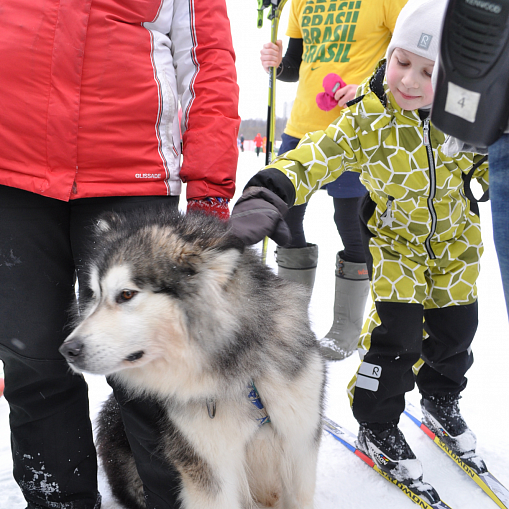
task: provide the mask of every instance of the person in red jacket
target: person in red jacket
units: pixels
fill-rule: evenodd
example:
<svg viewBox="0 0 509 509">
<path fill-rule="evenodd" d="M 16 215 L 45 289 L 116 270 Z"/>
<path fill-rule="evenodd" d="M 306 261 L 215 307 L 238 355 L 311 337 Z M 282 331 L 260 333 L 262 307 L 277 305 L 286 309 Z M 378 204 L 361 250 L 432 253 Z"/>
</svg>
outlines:
<svg viewBox="0 0 509 509">
<path fill-rule="evenodd" d="M 234 193 L 238 152 L 236 145 L 239 123 L 235 61 L 225 0 L 147 0 L 140 2 L 133 0 L 19 0 L 1 11 L 3 35 L 0 42 L 2 106 L 0 112 L 0 358 L 5 364 L 5 397 L 9 404 L 14 474 L 30 509 L 52 508 L 95 509 L 100 507 L 97 479 L 97 463 L 88 406 L 87 384 L 83 378 L 71 373 L 58 348 L 70 331 L 67 311 L 75 295 L 75 274 L 82 294 L 88 291 L 83 275 L 93 220 L 99 213 L 110 210 L 134 214 L 141 207 L 178 207 L 181 182 L 185 182 L 189 210 L 199 209 L 228 219 L 228 202 Z M 147 508 L 169 508 L 178 506 L 179 480 L 155 447 L 155 425 L 161 410 L 147 400 L 129 398 L 109 379 L 122 410 L 124 423 L 144 486 Z M 179 104 L 182 108 L 181 139 L 178 116 Z"/>
<path fill-rule="evenodd" d="M 255 147 L 257 158 L 262 151 L 263 143 L 263 137 L 262 139 L 260 132 L 259 134 L 258 132 L 253 141 L 255 142 Z"/>
</svg>

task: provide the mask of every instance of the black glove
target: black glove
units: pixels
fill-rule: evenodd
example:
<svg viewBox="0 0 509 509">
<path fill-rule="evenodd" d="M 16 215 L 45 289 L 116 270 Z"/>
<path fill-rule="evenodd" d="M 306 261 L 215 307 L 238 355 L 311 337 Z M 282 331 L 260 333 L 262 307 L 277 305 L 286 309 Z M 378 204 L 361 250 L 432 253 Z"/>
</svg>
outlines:
<svg viewBox="0 0 509 509">
<path fill-rule="evenodd" d="M 247 245 L 255 244 L 262 240 L 265 236 L 269 237 L 281 246 L 288 245 L 291 239 L 291 234 L 288 226 L 284 220 L 284 215 L 288 212 L 288 207 L 286 203 L 274 193 L 268 189 L 263 187 L 249 187 L 244 191 L 242 195 L 236 203 L 232 211 L 230 221 L 231 232 L 243 242 Z"/>
</svg>

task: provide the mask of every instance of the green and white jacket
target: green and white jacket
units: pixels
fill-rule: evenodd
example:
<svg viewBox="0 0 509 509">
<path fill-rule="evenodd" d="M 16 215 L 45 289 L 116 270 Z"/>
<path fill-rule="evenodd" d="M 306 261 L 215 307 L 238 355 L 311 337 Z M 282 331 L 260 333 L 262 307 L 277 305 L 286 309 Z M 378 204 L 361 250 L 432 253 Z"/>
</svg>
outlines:
<svg viewBox="0 0 509 509">
<path fill-rule="evenodd" d="M 372 234 L 421 250 L 425 248 L 430 258 L 435 258 L 434 249 L 443 253 L 444 243 L 454 242 L 463 232 L 470 209 L 470 202 L 465 195 L 463 177 L 482 156 L 470 153 L 461 153 L 449 158 L 441 151 L 447 136 L 433 127 L 428 118 L 422 119 L 418 111 L 401 110 L 388 90 L 385 78 L 385 62 L 381 61 L 372 77 L 359 86 L 358 96 L 326 130 L 306 134 L 296 148 L 275 159 L 271 164 L 267 176 L 274 175 L 274 168 L 284 173 L 295 187 L 295 204 L 306 203 L 316 190 L 339 177 L 345 170 L 360 172 L 360 179 L 367 189 L 376 207 L 368 225 Z M 479 179 L 484 189 L 488 188 L 488 168 L 486 162 L 474 171 L 473 178 Z M 284 199 L 294 193 L 281 192 L 281 179 L 272 179 L 269 187 Z M 264 185 L 261 171 L 253 184 Z"/>
</svg>

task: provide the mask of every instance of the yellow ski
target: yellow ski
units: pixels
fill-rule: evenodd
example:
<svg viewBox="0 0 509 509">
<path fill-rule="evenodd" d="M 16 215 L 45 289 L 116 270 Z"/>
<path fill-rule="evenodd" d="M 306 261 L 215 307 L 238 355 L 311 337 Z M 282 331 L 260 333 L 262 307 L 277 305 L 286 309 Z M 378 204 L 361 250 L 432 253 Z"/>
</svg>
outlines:
<svg viewBox="0 0 509 509">
<path fill-rule="evenodd" d="M 509 509 L 509 491 L 488 471 L 484 462 L 480 456 L 474 454 L 464 457 L 459 457 L 431 430 L 421 421 L 419 414 L 415 406 L 407 402 L 405 413 L 418 427 L 456 463 L 460 466 L 469 477 L 473 479 L 490 498 L 502 509 Z"/>
<path fill-rule="evenodd" d="M 405 484 L 395 479 L 379 468 L 375 462 L 360 450 L 357 447 L 357 437 L 353 433 L 324 416 L 323 421 L 323 429 L 329 433 L 349 450 L 379 474 L 397 487 L 416 504 L 423 509 L 452 509 L 448 505 L 443 502 L 436 491 L 430 484 L 422 482 L 415 483 L 411 486 Z"/>
</svg>

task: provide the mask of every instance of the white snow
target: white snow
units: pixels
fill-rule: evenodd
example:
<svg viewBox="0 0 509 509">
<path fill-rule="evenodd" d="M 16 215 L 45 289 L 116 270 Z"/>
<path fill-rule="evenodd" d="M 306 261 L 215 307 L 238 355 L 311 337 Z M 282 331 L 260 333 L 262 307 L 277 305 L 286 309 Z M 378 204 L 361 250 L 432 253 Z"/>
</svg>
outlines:
<svg viewBox="0 0 509 509">
<path fill-rule="evenodd" d="M 480 317 L 478 332 L 473 344 L 475 363 L 468 373 L 469 383 L 460 402 L 462 413 L 477 437 L 477 451 L 484 459 L 491 473 L 509 488 L 509 434 L 507 430 L 509 418 L 507 365 L 509 361 L 509 330 L 496 256 L 492 239 L 490 209 L 489 204 L 480 204 L 485 248 L 479 285 L 479 299 Z M 411 509 L 416 505 L 395 487 L 382 478 L 328 434 L 324 434 L 319 459 L 315 509 Z M 305 219 L 305 229 L 309 241 L 319 244 L 319 261 L 315 286 L 310 308 L 314 330 L 319 338 L 329 330 L 332 319 L 335 254 L 342 247 L 333 220 L 333 202 L 325 191 L 320 191 L 311 199 Z M 424 472 L 424 481 L 432 484 L 445 502 L 455 509 L 488 509 L 497 507 L 465 473 L 457 466 L 406 417 L 402 416 L 400 426 L 415 453 L 422 463 Z M 358 354 L 329 365 L 326 415 L 356 433 L 357 425 L 350 412 L 346 388 L 359 363 Z M 25 503 L 11 473 L 12 466 L 9 441 L 8 408 L 5 398 L 0 398 L 0 509 L 24 509 Z M 248 151 L 239 155 L 238 196 L 250 176 L 263 166 L 264 158 Z M 90 390 L 91 411 L 93 418 L 110 390 L 103 377 L 87 376 Z M 103 500 L 103 509 L 121 509 L 109 493 L 102 470 L 99 479 Z M 274 244 L 270 241 L 266 263 L 274 267 Z M 419 406 L 419 395 L 415 390 L 407 396 L 414 405 Z"/>
</svg>

